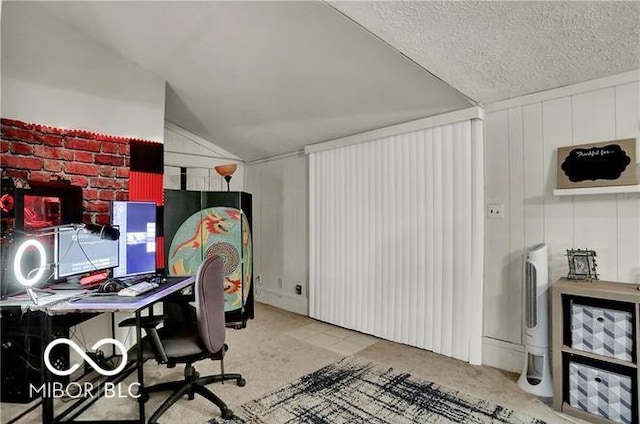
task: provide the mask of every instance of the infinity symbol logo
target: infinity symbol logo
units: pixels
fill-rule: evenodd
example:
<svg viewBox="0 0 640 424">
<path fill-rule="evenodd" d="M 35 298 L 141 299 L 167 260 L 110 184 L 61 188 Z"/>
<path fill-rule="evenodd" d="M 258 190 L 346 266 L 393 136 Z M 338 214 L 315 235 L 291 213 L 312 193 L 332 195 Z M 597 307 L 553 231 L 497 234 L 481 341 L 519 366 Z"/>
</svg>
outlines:
<svg viewBox="0 0 640 424">
<path fill-rule="evenodd" d="M 84 350 L 71 340 L 64 338 L 60 338 L 49 343 L 44 352 L 44 360 L 47 367 L 52 373 L 61 376 L 66 376 L 71 374 L 77 370 L 80 366 L 80 364 L 75 364 L 67 370 L 58 370 L 50 363 L 50 354 L 52 349 L 56 346 L 62 344 L 66 344 L 75 350 L 84 360 L 90 364 L 92 368 L 102 375 L 107 376 L 112 376 L 117 374 L 123 370 L 126 366 L 127 360 L 127 351 L 125 347 L 120 341 L 110 338 L 105 338 L 100 340 L 93 345 L 90 349 L 95 350 L 105 344 L 113 344 L 121 351 L 122 359 L 119 366 L 112 370 L 107 370 L 103 369 L 99 366 L 88 356 Z"/>
</svg>

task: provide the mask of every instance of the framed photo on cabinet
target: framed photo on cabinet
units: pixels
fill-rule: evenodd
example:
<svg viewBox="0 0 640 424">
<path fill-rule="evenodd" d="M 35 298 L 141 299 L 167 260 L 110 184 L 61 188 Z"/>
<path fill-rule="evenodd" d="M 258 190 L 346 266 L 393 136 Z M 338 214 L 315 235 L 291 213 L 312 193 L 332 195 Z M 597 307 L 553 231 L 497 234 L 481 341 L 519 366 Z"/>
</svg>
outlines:
<svg viewBox="0 0 640 424">
<path fill-rule="evenodd" d="M 598 275 L 596 271 L 597 266 L 596 261 L 596 253 L 594 250 L 568 249 L 567 253 L 569 272 L 566 279 L 573 280 L 583 280 L 587 281 L 598 280 Z"/>
</svg>

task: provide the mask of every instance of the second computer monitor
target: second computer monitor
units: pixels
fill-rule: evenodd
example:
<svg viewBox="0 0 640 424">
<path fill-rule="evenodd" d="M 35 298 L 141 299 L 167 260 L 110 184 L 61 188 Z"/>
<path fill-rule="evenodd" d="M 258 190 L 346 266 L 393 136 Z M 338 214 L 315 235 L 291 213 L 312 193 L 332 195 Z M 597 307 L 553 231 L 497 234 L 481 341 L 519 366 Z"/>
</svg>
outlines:
<svg viewBox="0 0 640 424">
<path fill-rule="evenodd" d="M 114 225 L 118 225 L 120 232 L 119 266 L 113 269 L 113 277 L 120 277 L 141 274 L 154 273 L 156 269 L 156 205 L 152 202 L 120 201 L 113 201 L 111 218 Z"/>
</svg>

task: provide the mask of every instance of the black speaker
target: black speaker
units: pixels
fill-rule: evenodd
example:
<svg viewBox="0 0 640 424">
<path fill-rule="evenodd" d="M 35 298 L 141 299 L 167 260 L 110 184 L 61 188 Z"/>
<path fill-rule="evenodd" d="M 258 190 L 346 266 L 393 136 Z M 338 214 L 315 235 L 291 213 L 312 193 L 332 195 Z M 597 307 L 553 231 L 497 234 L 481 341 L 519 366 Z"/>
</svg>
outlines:
<svg viewBox="0 0 640 424">
<path fill-rule="evenodd" d="M 43 354 L 46 347 L 43 344 L 41 318 L 39 313 L 32 313 L 22 314 L 19 309 L 3 309 L 0 316 L 1 330 L 0 357 L 0 402 L 27 403 L 41 395 L 37 391 L 29 389 L 31 385 L 38 390 L 42 384 L 41 371 L 44 365 Z M 69 369 L 69 351 L 66 345 L 58 345 L 51 350 L 50 361 L 55 368 L 61 370 Z M 68 337 L 68 327 L 54 324 L 52 330 L 52 338 Z M 54 376 L 53 381 L 66 385 L 69 381 L 69 376 Z"/>
</svg>

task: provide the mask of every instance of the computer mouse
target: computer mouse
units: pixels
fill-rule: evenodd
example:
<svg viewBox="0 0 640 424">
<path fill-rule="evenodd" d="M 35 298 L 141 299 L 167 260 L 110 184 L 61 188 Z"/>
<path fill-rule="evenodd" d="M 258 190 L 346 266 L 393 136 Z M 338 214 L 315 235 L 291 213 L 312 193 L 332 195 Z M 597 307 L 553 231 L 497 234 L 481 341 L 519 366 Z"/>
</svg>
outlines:
<svg viewBox="0 0 640 424">
<path fill-rule="evenodd" d="M 161 285 L 161 284 L 165 284 L 167 281 L 166 277 L 159 275 L 158 275 L 151 279 L 151 282 Z"/>
<path fill-rule="evenodd" d="M 123 287 L 122 285 L 115 281 L 112 280 L 108 280 L 101 284 L 98 290 L 99 293 L 116 293 L 120 291 Z"/>
</svg>

